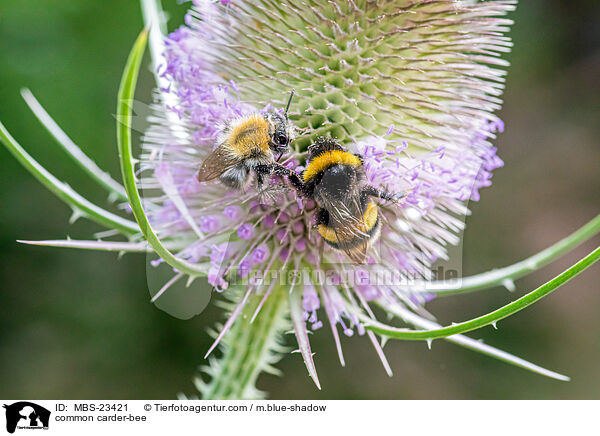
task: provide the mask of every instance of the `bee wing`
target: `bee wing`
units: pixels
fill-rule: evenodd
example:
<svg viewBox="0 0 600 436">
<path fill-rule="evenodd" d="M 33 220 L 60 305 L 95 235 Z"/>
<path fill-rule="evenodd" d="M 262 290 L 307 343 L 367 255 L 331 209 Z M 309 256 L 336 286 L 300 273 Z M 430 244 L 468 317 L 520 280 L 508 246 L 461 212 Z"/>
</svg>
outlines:
<svg viewBox="0 0 600 436">
<path fill-rule="evenodd" d="M 326 204 L 323 205 L 327 210 L 329 214 L 329 226 L 334 229 L 340 249 L 344 251 L 355 264 L 364 264 L 366 261 L 368 245 L 370 236 L 362 230 L 365 226 L 361 212 L 360 214 L 359 198 L 353 198 L 349 201 L 345 201 L 328 199 L 324 199 Z"/>
<path fill-rule="evenodd" d="M 356 265 L 364 265 L 367 261 L 367 256 L 368 244 L 366 240 L 358 246 L 353 247 L 350 249 L 343 249 L 346 254 L 352 261 Z"/>
<path fill-rule="evenodd" d="M 213 180 L 220 176 L 226 169 L 236 164 L 239 160 L 231 154 L 230 150 L 224 145 L 220 145 L 204 160 L 197 175 L 198 181 L 203 182 Z"/>
<path fill-rule="evenodd" d="M 258 198 L 260 203 L 269 205 L 274 206 L 280 205 L 283 200 L 283 196 L 289 192 L 289 188 L 282 184 L 269 184 L 269 185 L 258 190 Z"/>
<path fill-rule="evenodd" d="M 353 263 L 357 265 L 363 264 L 367 261 L 368 240 L 369 242 L 368 235 L 364 235 L 351 225 L 337 227 L 333 230 L 335 231 L 340 249 L 350 258 Z M 344 241 L 352 241 L 351 244 L 342 242 Z"/>
<path fill-rule="evenodd" d="M 360 204 L 359 192 L 350 187 L 351 191 L 347 195 L 341 198 L 328 195 L 321 195 L 319 199 L 323 206 L 328 212 L 330 216 L 330 224 L 336 227 L 343 227 L 346 231 L 351 232 L 356 235 L 360 234 L 359 226 L 363 225 L 362 212 Z"/>
</svg>

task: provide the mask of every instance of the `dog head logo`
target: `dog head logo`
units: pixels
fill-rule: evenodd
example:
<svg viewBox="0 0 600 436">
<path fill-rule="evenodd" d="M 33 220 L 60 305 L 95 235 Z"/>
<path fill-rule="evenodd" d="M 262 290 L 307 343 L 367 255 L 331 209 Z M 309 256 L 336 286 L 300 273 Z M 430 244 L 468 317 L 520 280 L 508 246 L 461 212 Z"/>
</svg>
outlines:
<svg viewBox="0 0 600 436">
<path fill-rule="evenodd" d="M 3 406 L 6 410 L 6 428 L 9 433 L 14 433 L 16 428 L 23 429 L 47 429 L 49 425 L 50 411 L 34 403 L 23 401 Z"/>
</svg>

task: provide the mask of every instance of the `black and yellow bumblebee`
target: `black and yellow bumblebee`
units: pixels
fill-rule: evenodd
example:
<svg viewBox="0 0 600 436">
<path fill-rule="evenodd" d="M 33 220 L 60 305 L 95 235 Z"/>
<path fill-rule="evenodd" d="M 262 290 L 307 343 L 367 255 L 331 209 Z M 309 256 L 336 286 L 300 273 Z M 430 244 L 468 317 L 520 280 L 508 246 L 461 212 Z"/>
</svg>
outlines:
<svg viewBox="0 0 600 436">
<path fill-rule="evenodd" d="M 224 185 L 237 190 L 246 190 L 255 175 L 259 191 L 262 187 L 266 176 L 270 175 L 276 167 L 275 154 L 279 154 L 277 162 L 288 149 L 295 136 L 295 129 L 288 117 L 288 112 L 294 92 L 292 90 L 283 116 L 272 109 L 264 115 L 256 113 L 230 121 L 221 128 L 222 132 L 218 138 L 218 146 L 203 162 L 197 174 L 198 181 L 203 182 L 210 181 L 218 178 Z"/>
<path fill-rule="evenodd" d="M 405 193 L 391 194 L 368 184 L 366 178 L 362 156 L 346 151 L 335 139 L 320 137 L 308 149 L 308 156 L 305 170 L 299 175 L 290 170 L 286 175 L 291 184 L 301 195 L 313 199 L 319 207 L 317 214 L 316 229 L 326 243 L 335 248 L 344 251 L 355 264 L 366 263 L 368 248 L 378 239 L 381 228 L 381 220 L 377 200 L 382 199 L 395 201 L 403 197 Z"/>
</svg>

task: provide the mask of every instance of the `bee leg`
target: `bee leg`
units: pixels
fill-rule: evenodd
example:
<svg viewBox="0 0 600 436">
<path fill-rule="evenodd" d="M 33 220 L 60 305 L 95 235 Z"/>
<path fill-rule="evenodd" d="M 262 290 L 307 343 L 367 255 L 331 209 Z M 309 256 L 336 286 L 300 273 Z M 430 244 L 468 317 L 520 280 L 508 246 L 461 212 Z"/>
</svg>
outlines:
<svg viewBox="0 0 600 436">
<path fill-rule="evenodd" d="M 310 186 L 304 183 L 300 177 L 296 172 L 287 169 L 287 175 L 286 173 L 287 178 L 290 183 L 296 190 L 300 194 L 305 197 L 313 197 L 313 191 Z"/>
<path fill-rule="evenodd" d="M 292 172 L 291 170 L 284 166 L 278 163 L 276 163 L 272 166 L 274 174 L 285 177 L 288 177 Z"/>
<path fill-rule="evenodd" d="M 257 175 L 261 175 L 262 176 L 271 174 L 273 170 L 273 166 L 271 165 L 259 164 L 254 167 L 254 169 Z"/>
<path fill-rule="evenodd" d="M 401 199 L 406 196 L 406 191 L 401 191 L 397 193 L 393 194 L 376 188 L 372 186 L 366 186 L 363 190 L 364 193 L 370 196 L 375 197 L 389 201 L 396 201 Z"/>
<path fill-rule="evenodd" d="M 264 177 L 270 175 L 273 169 L 271 165 L 269 165 L 259 164 L 254 167 L 254 170 L 256 174 L 257 179 L 257 183 L 259 190 L 263 188 L 262 187 L 264 183 Z"/>
<path fill-rule="evenodd" d="M 259 173 L 256 173 L 257 179 L 257 187 L 259 191 L 262 190 L 263 184 L 264 186 L 264 181 L 263 174 Z"/>
</svg>

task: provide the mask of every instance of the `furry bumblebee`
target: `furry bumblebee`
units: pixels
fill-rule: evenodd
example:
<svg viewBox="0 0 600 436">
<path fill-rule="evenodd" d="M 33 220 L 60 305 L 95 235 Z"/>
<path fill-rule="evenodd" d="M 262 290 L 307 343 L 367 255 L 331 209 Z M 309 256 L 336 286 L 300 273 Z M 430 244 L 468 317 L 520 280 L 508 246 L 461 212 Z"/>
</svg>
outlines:
<svg viewBox="0 0 600 436">
<path fill-rule="evenodd" d="M 392 194 L 378 189 L 366 183 L 362 157 L 348 152 L 334 139 L 321 137 L 308 148 L 307 166 L 301 176 L 291 171 L 285 175 L 295 189 L 302 195 L 313 199 L 320 208 L 317 214 L 316 229 L 325 242 L 334 248 L 344 251 L 355 264 L 362 264 L 366 262 L 368 249 L 378 238 L 381 230 L 381 221 L 377 200 L 382 199 L 395 201 L 403 197 L 404 193 Z"/>
<path fill-rule="evenodd" d="M 288 118 L 288 112 L 294 92 L 292 90 L 283 116 L 273 110 L 263 115 L 256 113 L 229 122 L 223 127 L 222 132 L 218 139 L 218 146 L 203 162 L 197 174 L 198 181 L 207 182 L 218 178 L 224 185 L 237 190 L 246 190 L 255 176 L 259 190 L 263 188 L 264 178 L 272 173 L 277 167 L 275 163 L 275 154 L 279 154 L 277 162 L 288 149 L 295 136 L 295 128 Z"/>
</svg>

